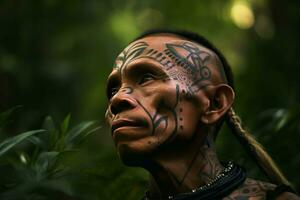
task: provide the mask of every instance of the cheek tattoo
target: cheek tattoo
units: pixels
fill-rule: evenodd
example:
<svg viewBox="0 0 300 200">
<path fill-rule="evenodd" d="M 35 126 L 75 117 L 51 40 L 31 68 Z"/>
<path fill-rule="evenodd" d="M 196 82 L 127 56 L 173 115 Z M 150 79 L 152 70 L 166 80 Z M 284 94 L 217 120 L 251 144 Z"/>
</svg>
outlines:
<svg viewBox="0 0 300 200">
<path fill-rule="evenodd" d="M 177 118 L 176 108 L 178 104 L 179 98 L 179 85 L 176 85 L 176 96 L 175 103 L 171 106 L 164 104 L 157 108 L 157 109 L 154 114 L 151 114 L 149 110 L 138 100 L 137 101 L 138 103 L 142 108 L 150 119 L 151 123 L 152 130 L 151 131 L 151 135 L 157 134 L 156 131 L 157 128 L 160 124 L 165 123 L 163 131 L 165 131 L 168 127 L 168 116 L 166 115 L 159 117 L 158 116 L 162 109 L 168 111 L 173 119 L 175 124 L 171 134 L 168 140 L 172 139 L 173 137 L 177 132 L 178 126 L 178 122 Z"/>
</svg>

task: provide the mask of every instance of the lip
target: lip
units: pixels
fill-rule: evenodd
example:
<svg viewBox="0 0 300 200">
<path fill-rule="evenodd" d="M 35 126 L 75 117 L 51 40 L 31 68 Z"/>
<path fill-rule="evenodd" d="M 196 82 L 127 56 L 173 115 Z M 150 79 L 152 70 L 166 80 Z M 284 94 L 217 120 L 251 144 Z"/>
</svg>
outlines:
<svg viewBox="0 0 300 200">
<path fill-rule="evenodd" d="M 128 128 L 132 128 L 145 127 L 145 122 L 144 122 L 141 120 L 122 119 L 116 119 L 118 120 L 114 120 L 111 125 L 111 133 L 114 134 L 114 132 L 118 129 L 124 128 L 124 127 Z"/>
</svg>

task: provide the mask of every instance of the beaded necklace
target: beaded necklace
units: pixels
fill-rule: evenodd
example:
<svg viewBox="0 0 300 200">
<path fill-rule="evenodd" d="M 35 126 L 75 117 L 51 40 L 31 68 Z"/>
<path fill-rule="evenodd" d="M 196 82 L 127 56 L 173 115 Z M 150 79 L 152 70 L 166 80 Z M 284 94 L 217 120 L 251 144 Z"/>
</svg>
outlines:
<svg viewBox="0 0 300 200">
<path fill-rule="evenodd" d="M 192 190 L 191 192 L 178 194 L 179 195 L 170 195 L 165 199 L 176 200 L 190 200 L 194 199 L 209 200 L 216 200 L 226 196 L 243 183 L 246 178 L 245 172 L 244 168 L 241 167 L 232 163 L 233 162 L 228 162 L 226 166 L 220 174 L 213 179 L 208 183 L 207 184 L 200 187 Z M 146 200 L 158 200 L 155 198 L 151 198 L 148 196 L 148 192 L 147 191 L 143 199 Z"/>
</svg>

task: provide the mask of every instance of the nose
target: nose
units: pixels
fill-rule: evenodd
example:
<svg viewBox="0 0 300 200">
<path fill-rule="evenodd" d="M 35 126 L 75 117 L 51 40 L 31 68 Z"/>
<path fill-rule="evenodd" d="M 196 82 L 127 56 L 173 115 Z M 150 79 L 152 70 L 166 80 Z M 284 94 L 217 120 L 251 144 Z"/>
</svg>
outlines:
<svg viewBox="0 0 300 200">
<path fill-rule="evenodd" d="M 136 107 L 136 102 L 129 93 L 122 89 L 120 89 L 119 92 L 112 97 L 111 102 L 110 109 L 112 114 L 115 115 L 116 115 L 124 111 L 130 110 Z"/>
</svg>

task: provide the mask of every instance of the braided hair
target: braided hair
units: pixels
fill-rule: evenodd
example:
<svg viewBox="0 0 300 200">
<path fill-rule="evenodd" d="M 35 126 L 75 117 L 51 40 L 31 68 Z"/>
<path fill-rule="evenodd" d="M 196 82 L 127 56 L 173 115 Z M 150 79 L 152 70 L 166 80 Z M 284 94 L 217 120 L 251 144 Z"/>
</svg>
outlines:
<svg viewBox="0 0 300 200">
<path fill-rule="evenodd" d="M 244 129 L 240 119 L 232 107 L 231 107 L 225 115 L 225 121 L 231 131 L 245 149 L 246 151 L 264 173 L 270 180 L 272 182 L 279 185 L 282 184 L 290 185 L 288 181 L 282 173 L 268 153 L 264 149 L 262 145 L 254 138 L 254 136 Z M 213 51 L 217 56 L 222 64 L 226 77 L 228 85 L 234 90 L 234 85 L 233 74 L 231 68 L 223 54 L 210 42 L 204 37 L 195 33 L 186 31 L 172 30 L 167 30 L 156 29 L 154 30 L 150 30 L 143 33 L 138 37 L 134 41 L 145 37 L 150 35 L 161 34 L 172 34 L 188 40 L 199 44 Z"/>
</svg>

